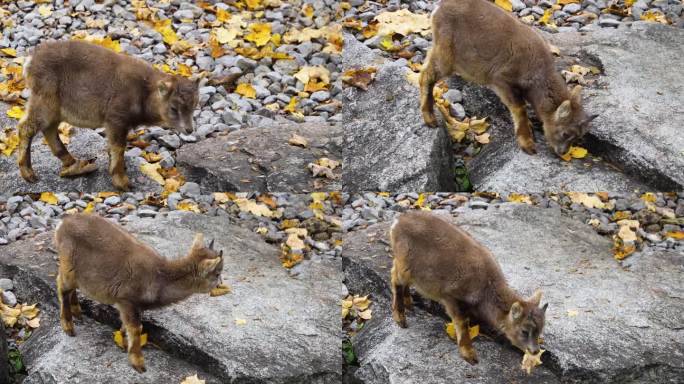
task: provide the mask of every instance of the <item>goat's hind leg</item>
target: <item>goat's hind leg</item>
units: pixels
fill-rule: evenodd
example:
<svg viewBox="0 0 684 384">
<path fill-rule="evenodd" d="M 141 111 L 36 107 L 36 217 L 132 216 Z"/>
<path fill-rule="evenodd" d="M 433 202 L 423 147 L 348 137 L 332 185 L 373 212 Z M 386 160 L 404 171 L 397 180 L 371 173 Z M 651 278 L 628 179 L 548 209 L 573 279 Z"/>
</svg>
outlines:
<svg viewBox="0 0 684 384">
<path fill-rule="evenodd" d="M 71 300 L 74 295 L 75 297 L 75 290 L 76 286 L 73 272 L 65 273 L 60 270 L 57 277 L 57 293 L 60 306 L 60 323 L 65 333 L 70 336 L 75 336 L 75 331 L 73 322 L 72 313 L 73 304 Z M 80 317 L 80 306 L 78 316 Z M 78 303 L 76 300 L 76 304 L 78 307 Z"/>
</svg>

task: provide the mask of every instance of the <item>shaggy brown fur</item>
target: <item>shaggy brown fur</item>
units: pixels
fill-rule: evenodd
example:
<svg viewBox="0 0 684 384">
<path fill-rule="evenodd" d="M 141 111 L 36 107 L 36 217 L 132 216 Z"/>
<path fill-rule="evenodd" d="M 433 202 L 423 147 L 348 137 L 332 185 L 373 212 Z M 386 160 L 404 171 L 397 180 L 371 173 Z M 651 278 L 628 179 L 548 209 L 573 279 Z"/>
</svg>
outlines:
<svg viewBox="0 0 684 384">
<path fill-rule="evenodd" d="M 55 241 L 59 256 L 59 272 L 57 278 L 58 297 L 60 304 L 60 318 L 63 329 L 69 336 L 75 336 L 72 316 L 81 317 L 81 309 L 77 298 L 76 289 L 98 302 L 115 306 L 120 313 L 122 323 L 121 332 L 127 340 L 129 360 L 132 366 L 140 372 L 145 371 L 144 360 L 141 352 L 140 337 L 142 329 L 141 316 L 143 310 L 162 307 L 182 300 L 195 293 L 207 293 L 220 284 L 223 265 L 222 252 L 213 251 L 213 241 L 205 248 L 202 234 L 197 234 L 189 252 L 185 257 L 175 260 L 166 259 L 149 246 L 139 241 L 120 226 L 94 214 L 75 214 L 64 218 L 55 232 Z"/>
<path fill-rule="evenodd" d="M 38 132 L 42 132 L 53 154 L 62 161 L 61 177 L 82 175 L 96 170 L 95 164 L 88 160 L 75 160 L 58 137 L 58 125 L 63 122 L 86 128 L 105 127 L 109 150 L 109 171 L 117 188 L 128 190 L 129 182 L 125 172 L 124 154 L 128 132 L 140 125 L 160 125 L 186 134 L 193 131 L 193 112 L 198 103 L 198 83 L 179 76 L 172 76 L 157 70 L 145 62 L 89 43 L 77 41 L 57 41 L 44 43 L 37 47 L 26 69 L 27 84 L 31 91 L 26 114 L 18 126 L 20 139 L 18 163 L 22 177 L 31 183 L 39 180 L 31 167 L 30 147 L 32 139 Z"/>
<path fill-rule="evenodd" d="M 460 355 L 469 363 L 476 364 L 478 360 L 469 335 L 469 317 L 473 317 L 503 332 L 513 345 L 524 351 L 535 353 L 539 350 L 538 338 L 543 329 L 547 304 L 540 308 L 541 291 L 537 291 L 531 299 L 525 300 L 509 287 L 499 266 L 489 251 L 461 229 L 435 214 L 421 211 L 413 211 L 401 215 L 391 227 L 390 240 L 394 259 L 391 274 L 393 298 L 393 318 L 402 327 L 406 327 L 405 307 L 412 305 L 409 287 L 413 285 L 422 296 L 441 303 L 455 324 Z"/>
<path fill-rule="evenodd" d="M 554 60 L 547 44 L 539 34 L 491 2 L 484 0 L 442 0 L 432 17 L 433 48 L 429 53 L 420 77 L 421 95 L 421 109 L 425 123 L 433 128 L 438 124 L 433 111 L 434 98 L 433 93 L 434 84 L 442 78 L 457 74 L 468 81 L 486 85 L 493 89 L 512 114 L 518 146 L 531 155 L 537 152 L 524 103 L 529 102 L 543 123 L 545 137 L 557 155 L 561 156 L 567 152 L 571 144 L 588 132 L 590 121 L 596 116 L 586 116 L 581 104 L 581 87 L 577 86 L 569 92 L 562 77 L 554 68 Z"/>
</svg>

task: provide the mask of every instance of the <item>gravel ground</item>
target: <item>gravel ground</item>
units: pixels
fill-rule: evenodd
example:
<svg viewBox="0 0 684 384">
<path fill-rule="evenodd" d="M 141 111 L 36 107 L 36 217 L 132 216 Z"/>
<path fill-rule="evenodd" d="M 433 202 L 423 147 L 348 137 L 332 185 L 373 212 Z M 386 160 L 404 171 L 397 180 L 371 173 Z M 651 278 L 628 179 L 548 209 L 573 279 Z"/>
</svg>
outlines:
<svg viewBox="0 0 684 384">
<path fill-rule="evenodd" d="M 136 137 L 129 140 L 144 144 L 130 147 L 125 156 L 135 158 L 138 163 L 157 162 L 165 169 L 175 166 L 174 151 L 184 144 L 249 126 L 260 126 L 291 121 L 302 122 L 337 121 L 341 105 L 340 99 L 341 37 L 336 19 L 339 3 L 333 0 L 256 1 L 247 3 L 241 0 L 230 4 L 222 3 L 213 6 L 175 0 L 145 1 L 68 1 L 58 0 L 51 4 L 45 2 L 19 1 L 0 4 L 1 25 L 0 34 L 0 67 L 13 66 L 32 53 L 32 49 L 42 41 L 88 36 L 95 38 L 108 38 L 120 46 L 121 52 L 174 71 L 189 69 L 187 75 L 200 76 L 200 106 L 195 112 L 195 132 L 191 135 L 178 135 L 158 127 L 151 127 L 136 131 Z M 329 82 L 311 90 L 296 76 L 303 68 L 317 67 L 329 75 Z M 221 29 L 238 35 L 215 47 L 224 51 L 213 56 L 211 38 Z M 0 89 L 0 99 L 20 105 L 31 95 L 28 89 L 10 95 Z M 260 28 L 270 28 L 269 39 L 263 46 L 248 36 Z M 172 43 L 158 29 L 166 21 L 180 42 Z M 250 84 L 257 95 L 249 97 L 236 92 L 236 87 L 243 83 Z M 288 55 L 287 59 L 256 56 L 255 49 L 262 53 L 266 48 L 280 55 Z M 13 75 L 2 72 L 0 82 L 6 82 Z M 289 104 L 295 105 L 293 110 L 285 111 Z M 259 4 L 251 9 L 248 4 Z M 221 82 L 230 77 L 228 84 Z"/>
<path fill-rule="evenodd" d="M 302 258 L 309 259 L 339 257 L 342 249 L 339 217 L 346 196 L 338 193 L 290 194 L 282 193 L 270 194 L 249 193 L 201 195 L 196 183 L 186 183 L 179 192 L 173 193 L 165 198 L 158 194 L 128 193 L 100 193 L 96 194 L 64 193 L 0 197 L 0 246 L 23 238 L 54 229 L 63 215 L 78 212 L 93 212 L 123 224 L 140 218 L 164 216 L 173 211 L 191 211 L 211 216 L 224 216 L 228 221 L 258 232 L 267 242 L 281 245 L 283 261 L 290 260 L 296 273 L 296 262 Z M 290 247 L 289 239 L 294 230 L 304 243 Z M 250 210 L 249 205 L 257 207 Z"/>
<path fill-rule="evenodd" d="M 472 194 L 454 193 L 394 194 L 376 193 L 352 194 L 342 211 L 342 226 L 345 231 L 363 228 L 381 221 L 392 220 L 395 215 L 410 209 L 427 209 L 456 216 L 469 209 L 487 209 L 504 204 L 531 204 L 542 207 L 559 209 L 565 214 L 590 225 L 601 235 L 617 238 L 621 227 L 620 220 L 635 220 L 639 222 L 639 227 L 635 232 L 638 239 L 632 242 L 637 250 L 646 247 L 684 251 L 684 240 L 672 237 L 673 232 L 684 235 L 684 193 L 660 193 L 637 195 L 579 194 L 579 197 L 589 196 L 598 198 L 605 207 L 599 208 L 589 208 L 584 203 L 573 201 L 571 193 L 561 194 L 552 193 L 525 195 L 516 194 L 506 195 L 485 192 Z M 629 256 L 622 261 L 629 262 Z"/>
</svg>

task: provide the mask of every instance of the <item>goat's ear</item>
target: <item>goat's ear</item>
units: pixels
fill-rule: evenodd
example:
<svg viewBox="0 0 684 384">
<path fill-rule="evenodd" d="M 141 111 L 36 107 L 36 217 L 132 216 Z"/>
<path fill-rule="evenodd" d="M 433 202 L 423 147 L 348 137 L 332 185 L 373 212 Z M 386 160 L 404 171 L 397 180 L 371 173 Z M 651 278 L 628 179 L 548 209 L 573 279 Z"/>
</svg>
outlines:
<svg viewBox="0 0 684 384">
<path fill-rule="evenodd" d="M 220 262 L 222 261 L 220 257 L 215 257 L 217 258 L 206 259 L 202 260 L 199 264 L 201 273 L 202 276 L 206 276 L 215 271 Z"/>
<path fill-rule="evenodd" d="M 159 92 L 162 97 L 166 97 L 170 94 L 173 87 L 173 83 L 172 81 L 167 79 L 162 79 L 164 80 L 160 80 L 157 84 L 157 87 Z"/>
<path fill-rule="evenodd" d="M 572 112 L 572 108 L 571 101 L 569 100 L 564 100 L 559 106 L 556 110 L 555 113 L 555 118 L 556 122 L 560 122 L 567 121 L 571 116 Z"/>
<path fill-rule="evenodd" d="M 571 95 L 570 99 L 574 104 L 579 105 L 581 104 L 581 94 L 582 88 L 580 85 L 576 85 L 571 91 L 570 93 Z"/>
<path fill-rule="evenodd" d="M 208 246 L 208 249 L 213 250 L 214 248 L 213 249 L 214 245 L 214 239 L 211 239 L 211 240 Z"/>
<path fill-rule="evenodd" d="M 196 233 L 191 248 L 193 250 L 198 250 L 203 248 L 204 246 L 204 237 L 202 233 Z"/>
<path fill-rule="evenodd" d="M 539 289 L 537 289 L 533 295 L 534 296 L 530 297 L 529 302 L 535 306 L 535 307 L 539 306 L 541 299 L 542 295 L 542 291 Z"/>
<path fill-rule="evenodd" d="M 522 317 L 523 311 L 523 307 L 521 303 L 519 302 L 514 302 L 512 305 L 509 313 L 512 319 L 516 321 L 520 319 Z"/>
</svg>

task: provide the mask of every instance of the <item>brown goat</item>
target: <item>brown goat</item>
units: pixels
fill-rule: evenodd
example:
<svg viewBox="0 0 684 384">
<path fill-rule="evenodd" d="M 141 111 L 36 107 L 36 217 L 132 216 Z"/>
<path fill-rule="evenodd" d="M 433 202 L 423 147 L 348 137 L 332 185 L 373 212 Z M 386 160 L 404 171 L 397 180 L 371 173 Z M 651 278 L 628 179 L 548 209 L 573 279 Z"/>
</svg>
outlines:
<svg viewBox="0 0 684 384">
<path fill-rule="evenodd" d="M 141 316 L 143 310 L 158 308 L 180 301 L 195 293 L 208 293 L 220 284 L 223 265 L 222 252 L 213 250 L 213 241 L 205 248 L 202 234 L 197 234 L 189 252 L 185 257 L 174 260 L 166 259 L 149 246 L 139 241 L 120 226 L 94 214 L 74 214 L 64 218 L 55 232 L 55 242 L 59 257 L 59 269 L 57 284 L 61 324 L 64 332 L 70 336 L 75 336 L 72 316 L 81 317 L 81 310 L 75 289 L 79 289 L 87 296 L 101 303 L 113 305 L 119 311 L 122 323 L 121 330 L 127 347 L 130 364 L 139 372 L 145 372 L 144 360 L 141 351 L 140 338 L 142 329 Z"/>
<path fill-rule="evenodd" d="M 193 129 L 193 113 L 198 103 L 198 83 L 179 76 L 172 76 L 155 69 L 144 61 L 115 52 L 93 44 L 79 41 L 55 41 L 41 44 L 36 49 L 26 69 L 26 80 L 31 92 L 25 117 L 19 122 L 18 129 L 20 138 L 18 163 L 22 177 L 29 182 L 36 182 L 38 178 L 32 169 L 30 149 L 32 139 L 38 132 L 42 132 L 53 154 L 62 161 L 61 177 L 82 175 L 96 170 L 96 165 L 90 160 L 77 160 L 69 153 L 59 137 L 58 126 L 63 122 L 86 128 L 105 127 L 109 151 L 109 171 L 117 188 L 127 190 L 130 186 L 125 171 L 124 155 L 128 132 L 140 125 L 158 125 L 183 133 L 191 133 Z"/>
<path fill-rule="evenodd" d="M 588 131 L 590 121 L 597 116 L 589 116 L 584 112 L 581 102 L 581 86 L 576 86 L 569 92 L 562 77 L 554 68 L 554 60 L 547 44 L 541 36 L 530 27 L 524 24 L 502 9 L 487 0 L 443 0 L 432 16 L 433 47 L 429 53 L 420 76 L 421 98 L 421 112 L 427 126 L 436 127 L 437 123 L 433 110 L 434 98 L 432 89 L 438 80 L 453 75 L 460 75 L 464 80 L 490 86 L 511 112 L 518 146 L 529 154 L 537 153 L 526 109 L 526 102 L 530 103 L 543 123 L 544 134 L 548 143 L 559 157 L 567 153 L 571 145 Z"/>
<path fill-rule="evenodd" d="M 435 214 L 421 211 L 412 211 L 401 215 L 393 224 L 390 230 L 390 241 L 394 259 L 391 274 L 393 298 L 392 310 L 394 320 L 402 327 L 406 327 L 405 308 L 411 305 L 410 286 L 413 285 L 422 296 L 442 304 L 455 325 L 460 355 L 471 364 L 476 364 L 478 360 L 469 335 L 469 321 L 471 316 L 503 332 L 513 345 L 525 352 L 534 354 L 539 351 L 538 338 L 543 330 L 547 304 L 540 308 L 541 291 L 537 291 L 530 299 L 525 300 L 509 287 L 499 266 L 489 251 L 461 229 Z"/>
</svg>

